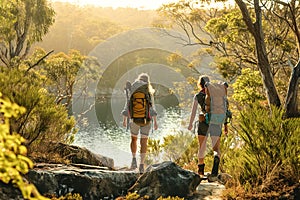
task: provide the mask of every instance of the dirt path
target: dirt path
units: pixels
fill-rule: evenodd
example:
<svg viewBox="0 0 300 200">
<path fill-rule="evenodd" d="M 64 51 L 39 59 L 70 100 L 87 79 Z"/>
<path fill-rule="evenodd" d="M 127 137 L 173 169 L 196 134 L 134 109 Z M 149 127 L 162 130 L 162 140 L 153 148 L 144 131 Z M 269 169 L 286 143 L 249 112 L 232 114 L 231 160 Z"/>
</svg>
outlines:
<svg viewBox="0 0 300 200">
<path fill-rule="evenodd" d="M 202 181 L 198 187 L 197 187 L 196 191 L 191 200 L 222 200 L 222 196 L 221 198 L 222 192 L 225 188 L 225 186 L 217 182 L 214 182 L 210 183 L 206 181 Z"/>
</svg>

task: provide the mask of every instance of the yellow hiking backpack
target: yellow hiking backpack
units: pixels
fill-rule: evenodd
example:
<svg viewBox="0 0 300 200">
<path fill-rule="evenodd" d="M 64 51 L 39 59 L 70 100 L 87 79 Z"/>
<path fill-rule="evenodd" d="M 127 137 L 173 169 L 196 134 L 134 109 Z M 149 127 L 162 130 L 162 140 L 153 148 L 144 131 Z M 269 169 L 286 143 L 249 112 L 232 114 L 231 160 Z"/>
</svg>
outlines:
<svg viewBox="0 0 300 200">
<path fill-rule="evenodd" d="M 131 93 L 129 103 L 129 113 L 132 120 L 136 123 L 142 126 L 145 125 L 149 124 L 151 120 L 150 112 L 151 100 L 151 96 L 149 92 L 149 89 L 148 84 L 142 81 L 137 81 L 132 84 L 131 89 Z"/>
</svg>

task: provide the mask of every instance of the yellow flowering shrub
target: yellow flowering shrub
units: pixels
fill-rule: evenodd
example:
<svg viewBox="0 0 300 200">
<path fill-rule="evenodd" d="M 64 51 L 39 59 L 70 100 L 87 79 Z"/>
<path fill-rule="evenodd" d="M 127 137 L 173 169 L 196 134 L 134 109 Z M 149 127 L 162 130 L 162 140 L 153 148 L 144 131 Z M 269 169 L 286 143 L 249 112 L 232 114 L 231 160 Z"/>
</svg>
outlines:
<svg viewBox="0 0 300 200">
<path fill-rule="evenodd" d="M 33 167 L 33 163 L 27 156 L 27 148 L 23 144 L 26 140 L 17 133 L 10 133 L 10 125 L 9 121 L 11 117 L 17 118 L 19 114 L 25 113 L 25 108 L 21 107 L 16 104 L 11 102 L 8 99 L 2 98 L 1 92 L 0 94 L 0 154 L 0 181 L 1 181 L 7 184 L 11 182 L 12 184 L 17 186 L 21 190 L 22 194 L 25 199 L 36 200 L 44 200 L 49 199 L 40 195 L 35 186 L 26 182 L 21 175 L 28 173 L 29 169 Z"/>
</svg>

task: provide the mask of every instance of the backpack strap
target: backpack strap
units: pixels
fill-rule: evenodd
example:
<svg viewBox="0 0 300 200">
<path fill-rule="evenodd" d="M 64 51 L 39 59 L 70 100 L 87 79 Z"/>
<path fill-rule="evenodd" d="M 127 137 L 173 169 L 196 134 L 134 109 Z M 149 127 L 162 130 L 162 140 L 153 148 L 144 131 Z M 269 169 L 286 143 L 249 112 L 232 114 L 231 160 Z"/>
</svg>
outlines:
<svg viewBox="0 0 300 200">
<path fill-rule="evenodd" d="M 206 94 L 204 92 L 200 91 L 197 95 L 196 93 L 196 99 L 197 99 L 199 106 L 200 104 L 201 110 L 204 114 L 205 112 L 205 100 Z"/>
</svg>

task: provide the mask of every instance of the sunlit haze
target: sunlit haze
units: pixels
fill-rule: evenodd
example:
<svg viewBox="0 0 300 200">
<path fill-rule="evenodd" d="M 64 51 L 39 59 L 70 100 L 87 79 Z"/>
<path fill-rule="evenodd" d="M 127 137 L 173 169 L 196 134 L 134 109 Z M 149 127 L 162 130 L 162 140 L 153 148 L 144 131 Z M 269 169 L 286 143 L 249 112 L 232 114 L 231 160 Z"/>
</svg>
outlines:
<svg viewBox="0 0 300 200">
<path fill-rule="evenodd" d="M 162 4 L 164 4 L 172 2 L 176 2 L 176 0 L 52 0 L 53 2 L 57 1 L 62 2 L 68 2 L 73 4 L 82 5 L 92 5 L 104 7 L 110 7 L 114 8 L 121 7 L 129 7 L 141 9 L 155 9 L 159 8 Z"/>
</svg>

